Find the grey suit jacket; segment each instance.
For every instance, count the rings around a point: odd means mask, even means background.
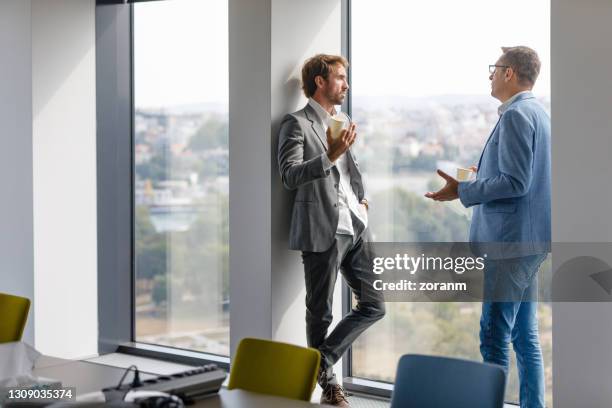
[[[290,190],[297,190],[293,207],[289,240],[289,249],[314,252],[323,252],[330,248],[335,238],[339,218],[338,197],[340,175],[336,166],[324,171],[322,156],[328,149],[325,131],[318,122],[315,110],[309,104],[303,109],[285,116],[281,124],[279,136],[278,155],[279,170],[284,186]],[[349,171],[351,175],[351,186],[359,201],[365,198],[361,172],[350,149],[347,153]]]

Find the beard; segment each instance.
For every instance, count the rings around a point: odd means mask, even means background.
[[[344,101],[346,94],[344,93],[329,93],[325,96],[327,96],[328,100],[334,104],[335,105],[341,105]]]

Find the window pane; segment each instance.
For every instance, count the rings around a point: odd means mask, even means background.
[[[527,45],[537,50],[542,61],[542,71],[533,92],[550,110],[550,4],[548,0],[516,0],[511,6],[500,0],[434,0],[423,2],[409,2],[402,0],[352,0],[351,43],[352,49],[351,62],[352,116],[358,127],[356,150],[373,204],[370,213],[370,227],[376,242],[416,242],[467,241],[471,213],[458,202],[440,204],[422,198],[425,191],[434,191],[443,185],[435,173],[437,167],[454,175],[456,167],[468,167],[477,163],[484,144],[498,118],[498,101],[491,97],[488,64],[494,64],[501,53],[500,46]],[[353,347],[352,376],[393,382],[398,359],[404,353],[420,353],[451,356],[481,360],[478,335],[481,303],[389,303],[386,317],[360,337]],[[541,303],[539,308],[540,337],[544,355],[547,387],[547,405],[552,407],[551,312],[550,305]],[[518,401],[518,380],[514,369],[508,383],[507,400]]]
[[[229,183],[228,124],[228,0],[175,0],[135,4],[134,11],[135,158],[134,202],[135,206],[135,293],[136,341],[165,345],[229,356],[228,201]]]

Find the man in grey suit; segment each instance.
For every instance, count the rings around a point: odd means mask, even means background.
[[[303,109],[285,116],[280,127],[278,154],[279,169],[284,187],[296,191],[290,230],[289,248],[301,251],[305,271],[307,340],[310,347],[317,348],[321,354],[321,369],[318,380],[323,390],[321,403],[347,407],[348,403],[342,388],[338,383],[333,372],[333,366],[356,338],[371,325],[384,316],[384,305],[381,295],[373,291],[371,263],[364,245],[364,238],[368,224],[368,202],[364,195],[364,188],[359,166],[350,148],[357,136],[355,124],[350,124],[337,138],[333,139],[327,122],[336,114],[335,106],[342,104],[349,88],[346,71],[349,62],[341,56],[319,54],[306,61],[302,70],[303,90],[309,101]],[[332,296],[339,269],[357,299],[357,304],[328,335],[328,329],[332,321]]]

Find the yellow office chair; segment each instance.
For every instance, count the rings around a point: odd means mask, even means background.
[[[267,340],[251,338],[244,338],[239,344],[232,364],[228,390],[237,388],[258,393],[274,395],[294,399],[309,401],[316,384],[320,361],[320,354],[318,350]]]
[[[20,341],[25,327],[30,306],[30,300],[26,298],[0,293],[0,343],[13,342]]]

